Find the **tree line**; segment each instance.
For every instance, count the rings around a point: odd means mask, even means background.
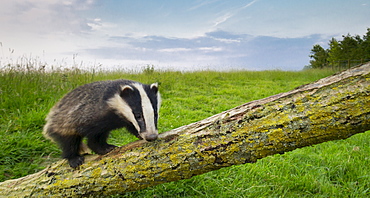
[[[333,37],[329,42],[329,48],[325,49],[318,44],[314,45],[309,56],[311,58],[309,66],[306,66],[306,68],[339,68],[337,69],[345,68],[360,64],[365,62],[370,61],[370,28],[368,28],[366,34],[362,37],[358,35],[353,36],[349,34],[345,35],[342,35],[342,40],[338,40]]]

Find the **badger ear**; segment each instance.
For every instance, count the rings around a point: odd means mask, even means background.
[[[120,95],[121,97],[134,91],[134,88],[129,85],[123,85],[125,86],[121,86],[121,91]]]
[[[158,83],[157,82],[150,85],[150,89],[154,91],[156,94],[158,91]]]

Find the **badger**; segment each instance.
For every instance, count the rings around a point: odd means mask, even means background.
[[[62,151],[62,157],[68,160],[69,165],[74,169],[84,163],[84,158],[80,153],[84,144],[82,142],[83,138],[87,138],[87,146],[96,153],[102,155],[108,153],[117,146],[106,143],[111,130],[124,127],[131,133],[140,139],[148,141],[153,141],[157,139],[158,135],[157,123],[161,100],[160,94],[158,90],[158,84],[154,83],[149,85],[129,80],[115,80],[113,81],[102,81],[86,84],[76,88],[67,94],[58,102],[51,109],[46,118],[46,122],[43,131],[45,137],[57,143]]]

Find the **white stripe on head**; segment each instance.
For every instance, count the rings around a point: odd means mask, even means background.
[[[136,83],[132,85],[139,91],[141,97],[142,105],[143,116],[145,121],[146,128],[146,132],[151,133],[155,133],[156,131],[154,116],[154,110],[151,102],[148,96],[143,87],[143,85]],[[140,130],[139,131],[140,133]]]
[[[110,98],[107,102],[108,106],[113,109],[114,109],[124,117],[130,122],[132,123],[138,132],[140,132],[140,128],[136,120],[131,108],[121,97],[118,93],[113,96],[115,97]],[[131,86],[127,85],[120,87],[123,89],[121,90],[129,89],[133,90],[133,88]]]
[[[157,92],[157,112],[159,112],[161,103],[161,97],[159,91],[158,91]],[[153,89],[153,87],[156,87],[157,91],[158,90],[158,84],[159,83],[155,83],[151,84],[150,88]]]

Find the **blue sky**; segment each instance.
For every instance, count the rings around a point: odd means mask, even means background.
[[[340,38],[348,33],[362,35],[370,28],[370,0],[313,0],[309,1],[287,0],[180,0],[176,1],[164,0],[149,1],[139,0],[132,1],[126,0],[24,0],[3,1],[0,10],[0,59],[1,63],[12,63],[26,59],[35,59],[50,66],[63,66],[77,65],[85,67],[96,66],[103,68],[124,68],[130,70],[139,70],[148,65],[153,65],[157,68],[186,71],[207,69],[220,70],[240,69],[255,70],[280,69],[285,70],[299,70],[309,63],[309,53],[314,44],[326,45],[331,37]]]

